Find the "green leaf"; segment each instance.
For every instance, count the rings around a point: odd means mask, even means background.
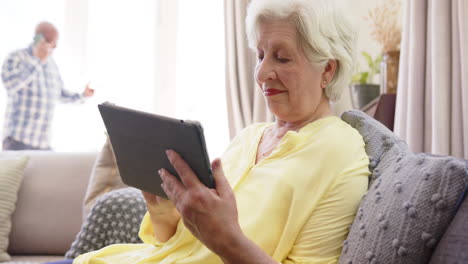
[[[360,81],[361,84],[365,84],[368,83],[368,79],[367,81],[369,73],[367,72],[362,72],[362,75]]]
[[[357,73],[352,76],[352,83],[366,84],[371,83],[373,79],[375,74],[379,74],[380,72],[380,66],[382,59],[382,54],[379,54],[374,60],[372,57],[368,52],[362,51],[362,55],[365,59],[367,63],[368,69],[367,71],[362,71]]]
[[[383,58],[383,57],[381,54],[377,56],[374,62],[376,64],[380,64]]]
[[[362,51],[362,54],[366,60],[369,67],[372,68],[373,62],[372,58],[370,54],[364,51]]]
[[[355,83],[366,84],[367,82],[368,76],[368,72],[358,72],[352,76],[352,82]]]
[[[380,72],[380,65],[382,61],[383,58],[382,55],[381,55],[377,56],[377,57],[374,62],[374,73],[379,74]]]
[[[357,83],[360,82],[362,76],[362,72],[359,72],[355,74],[352,76],[352,81],[353,83]]]

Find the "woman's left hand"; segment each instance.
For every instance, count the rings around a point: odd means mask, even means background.
[[[185,225],[192,233],[196,237],[209,248],[218,255],[222,255],[223,247],[230,244],[225,241],[230,241],[240,236],[243,236],[238,220],[238,215],[235,197],[232,189],[225,176],[222,168],[220,159],[213,160],[212,169],[216,187],[215,189],[210,189],[200,182],[196,175],[187,163],[183,160],[179,154],[171,150],[166,151],[169,160],[181,178],[181,181],[164,169],[160,169],[159,173],[163,182],[162,187],[181,215]]]

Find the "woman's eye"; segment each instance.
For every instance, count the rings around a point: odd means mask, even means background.
[[[257,56],[258,60],[258,61],[262,61],[264,56],[263,55],[259,55]]]
[[[290,61],[289,59],[280,57],[277,57],[277,60],[281,63],[286,63]]]

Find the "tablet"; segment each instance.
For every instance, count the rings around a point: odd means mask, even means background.
[[[115,155],[119,172],[123,182],[128,185],[164,198],[168,198],[161,186],[162,182],[157,172],[160,168],[164,168],[181,180],[177,173],[168,160],[165,151],[171,149],[177,152],[187,162],[203,184],[212,189],[215,185],[206,148],[202,126],[199,122],[176,119],[117,106],[108,102],[98,105],[99,110],[111,142]]]

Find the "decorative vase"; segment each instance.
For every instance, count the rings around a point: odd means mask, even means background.
[[[362,109],[374,99],[379,96],[379,85],[371,84],[354,84],[350,86],[351,90],[351,95],[353,107],[356,109]]]
[[[381,90],[381,94],[396,94],[398,81],[398,77],[399,59],[400,53],[399,49],[394,51],[383,52],[383,58],[381,64],[380,74],[381,84],[380,86]]]

